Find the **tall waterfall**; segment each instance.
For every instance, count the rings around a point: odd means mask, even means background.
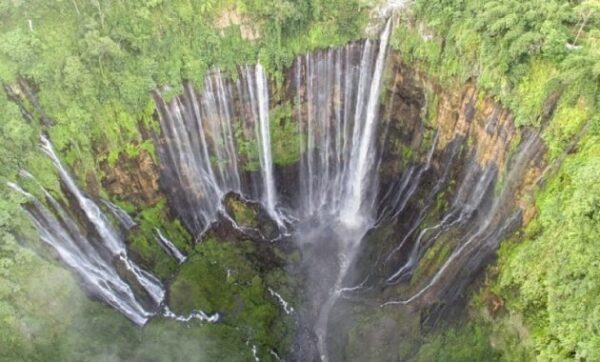
[[[54,249],[62,261],[75,271],[90,292],[115,308],[138,325],[143,325],[151,317],[155,315],[165,296],[164,288],[159,280],[129,259],[122,236],[112,225],[106,216],[94,201],[83,194],[61,162],[48,139],[41,136],[41,148],[52,161],[66,189],[76,202],[79,210],[93,229],[89,230],[77,222],[72,210],[67,209],[39,185],[48,206],[14,183],[8,185],[28,198],[26,210],[40,234],[42,240]],[[121,273],[127,273],[141,289],[137,294],[127,282],[128,278]],[[117,264],[121,264],[123,272],[118,272]],[[27,177],[33,178],[28,172],[22,172]]]
[[[374,208],[379,182],[376,169],[381,151],[376,145],[379,123],[379,100],[391,27],[388,20],[379,39],[356,42],[341,48],[324,50],[298,57],[290,70],[294,77],[293,91],[295,102],[294,117],[301,139],[297,186],[296,241],[318,245],[314,250],[322,254],[327,276],[315,284],[313,314],[309,320],[318,338],[318,348],[322,359],[327,360],[326,336],[329,314],[342,292],[344,279],[353,262],[362,238],[375,221]],[[182,94],[169,99],[164,96],[166,89],[156,90],[153,94],[161,130],[155,137],[161,172],[161,185],[186,227],[198,236],[208,229],[223,209],[222,198],[232,190],[247,199],[259,201],[280,227],[285,227],[281,210],[293,208],[291,204],[282,204],[278,197],[272,155],[269,94],[267,78],[263,66],[259,65],[239,67],[237,79],[231,80],[215,68],[205,77],[202,88],[196,91],[189,82],[184,84]],[[138,266],[128,256],[123,237],[95,201],[82,192],[61,162],[48,139],[42,136],[41,148],[52,161],[66,190],[74,202],[67,208],[47,194],[45,203],[15,185],[11,186],[31,199],[27,208],[44,241],[56,249],[61,259],[78,273],[91,292],[117,309],[137,324],[142,325],[161,310],[164,316],[181,320],[196,318],[213,321],[219,318],[199,312],[188,317],[176,316],[164,305],[165,291],[159,279]],[[181,264],[187,258],[156,228],[156,240],[163,249]],[[115,205],[105,202],[106,207],[121,223],[123,229],[131,228],[136,223]],[[82,214],[87,225],[79,225],[75,213]]]
[[[330,256],[335,259],[329,271],[328,285],[317,302],[320,311],[314,322],[318,331],[323,359],[327,355],[324,344],[327,317],[342,289],[342,282],[354,258],[359,242],[374,221],[374,205],[378,187],[376,168],[380,151],[375,145],[378,124],[379,98],[392,22],[388,20],[378,41],[368,40],[349,44],[343,48],[326,50],[298,57],[293,64],[295,103],[294,117],[301,138],[297,196],[295,213],[298,229],[294,238],[302,242],[334,245],[335,250]],[[199,235],[209,227],[221,209],[221,201],[226,192],[235,191],[245,198],[259,201],[278,224],[283,225],[280,210],[294,205],[280,205],[274,178],[270,128],[268,83],[261,64],[240,67],[238,80],[227,79],[216,69],[205,77],[203,89],[195,91],[189,83],[185,84],[183,94],[166,101],[158,90],[154,95],[162,131],[157,138],[157,148],[161,166],[161,183],[186,226]],[[335,228],[329,241],[325,237],[331,227]]]
[[[354,260],[361,240],[374,221],[373,213],[378,184],[376,167],[380,152],[375,146],[375,136],[378,125],[379,98],[391,26],[388,21],[377,43],[369,40],[359,43],[354,43],[342,48],[323,51],[297,58],[294,65],[296,100],[296,119],[303,137],[302,142],[299,178],[300,214],[309,222],[307,227],[300,227],[296,237],[303,242],[316,245],[317,251],[313,260],[308,261],[307,269],[317,269],[309,274],[309,284],[315,285],[313,305],[313,327],[318,339],[317,348],[322,361],[328,361],[327,335],[329,315],[343,289],[343,282]],[[333,254],[324,257],[318,254]]]
[[[61,162],[48,139],[42,136],[41,141],[42,150],[49,156],[58,172],[62,181],[66,186],[70,193],[75,197],[81,210],[87,218],[93,225],[112,257],[118,257],[123,263],[127,270],[131,272],[153,300],[158,305],[163,301],[165,293],[163,286],[158,279],[138,266],[128,258],[124,241],[94,201],[87,197],[80,191],[75,182],[63,166]]]
[[[26,208],[27,212],[40,234],[42,240],[56,251],[61,260],[78,274],[85,286],[89,291],[115,308],[138,325],[143,325],[155,313],[152,309],[147,307],[137,298],[132,289],[116,271],[112,263],[112,259],[106,252],[106,245],[93,243],[86,237],[85,233],[66,209],[47,192],[43,190],[50,209],[32,195],[28,193],[15,184],[8,185],[28,198],[29,204]]]
[[[408,298],[391,300],[381,305],[389,305],[408,304],[418,299],[438,285],[438,293],[449,286],[457,287],[460,282],[451,282],[453,278],[460,280],[461,273],[468,274],[470,268],[475,268],[484,256],[495,250],[502,239],[519,225],[521,220],[521,210],[512,208],[513,198],[522,180],[523,174],[540,149],[541,142],[538,133],[524,134],[524,138],[515,151],[514,157],[508,167],[505,179],[501,189],[494,198],[488,196],[494,192],[494,183],[497,177],[497,170],[491,167],[481,170],[475,162],[470,164],[456,192],[450,208],[446,215],[435,225],[425,228],[418,234],[405,262],[387,279],[388,283],[397,283],[401,278],[410,276],[415,270],[425,251],[441,236],[457,228],[463,228],[455,248],[427,283],[423,285]],[[401,242],[388,257],[388,262],[402,246]],[[407,233],[405,240],[411,235]]]
[[[388,21],[378,43],[369,40],[359,43],[352,43],[345,47],[323,51],[297,58],[294,65],[295,85],[297,101],[296,116],[301,132],[305,136],[302,143],[302,153],[300,173],[300,194],[303,200],[301,207],[305,216],[327,213],[350,225],[364,223],[371,213],[372,198],[376,194],[377,176],[373,173],[378,151],[374,147],[374,137],[378,122],[378,103],[391,23]]]
[[[223,77],[219,70],[215,70],[205,78],[202,92],[196,92],[188,82],[184,87],[184,94],[166,102],[158,91],[154,93],[163,136],[158,142],[158,154],[161,162],[163,183],[167,189],[179,214],[190,230],[200,235],[216,219],[222,197],[228,192],[233,191],[261,202],[275,220],[279,220],[271,154],[269,118],[269,99],[266,76],[261,65],[241,67],[238,81],[232,81]]]
[[[252,92],[252,88],[256,88],[257,94],[257,98],[256,102],[251,96],[251,103],[258,103],[258,116],[254,118],[259,120],[255,122],[257,130],[257,137],[259,140],[259,147],[260,161],[264,188],[263,197],[263,201],[266,208],[278,222],[279,219],[275,211],[276,205],[276,194],[273,173],[273,166],[271,152],[271,145],[269,121],[269,100],[267,80],[262,66],[259,63],[255,68],[255,79],[256,87],[249,86],[248,89]]]
[[[521,222],[521,210],[515,205],[530,162],[543,146],[538,134],[521,134],[520,145],[508,152],[513,136],[489,109],[475,117],[478,111],[466,92],[458,102],[445,94],[431,104],[423,85],[408,85],[421,76],[403,73],[395,63],[391,100],[400,100],[402,107],[386,105],[388,124],[379,118],[381,92],[392,25],[388,19],[378,39],[354,42],[340,48],[322,50],[297,57],[293,62],[281,97],[271,97],[266,72],[260,64],[240,66],[235,77],[227,77],[218,69],[212,69],[198,88],[185,81],[180,95],[170,98],[171,90],[165,87],[152,92],[161,129],[153,134],[159,161],[161,190],[188,230],[199,239],[224,212],[224,221],[215,234],[227,235],[229,226],[249,240],[268,240],[276,226],[266,221],[266,232],[235,224],[237,219],[226,214],[223,198],[231,191],[262,206],[256,214],[261,224],[266,213],[294,240],[302,258],[292,266],[305,288],[292,308],[273,288],[266,288],[275,302],[279,302],[285,313],[297,317],[299,353],[291,359],[335,360],[334,334],[350,323],[345,317],[360,309],[341,300],[359,295],[365,306],[393,306],[407,310],[454,299],[496,249],[501,239]],[[139,326],[158,315],[184,322],[194,319],[215,322],[220,318],[196,310],[186,317],[174,314],[165,303],[165,288],[160,280],[130,259],[123,234],[137,224],[125,211],[102,199],[103,206],[79,188],[45,136],[41,136],[41,148],[53,164],[59,176],[65,198],[54,196],[38,184],[35,191],[16,182],[8,185],[27,199],[24,208],[44,241],[66,265],[76,273],[91,295],[109,304]],[[274,167],[272,129],[270,110],[275,106],[292,106],[292,117],[281,122],[298,128],[299,145],[297,165]],[[154,241],[180,265],[189,261],[187,256],[155,224]],[[430,105],[440,110],[438,119],[423,118]],[[279,252],[264,265],[279,267]],[[393,0],[383,14],[406,2]],[[191,250],[190,260],[199,257]],[[34,178],[23,171],[21,176]],[[249,230],[260,236],[253,238]]]
[[[64,205],[53,197],[29,172],[22,170],[21,176],[33,179],[44,196],[44,203],[15,183],[8,182],[9,187],[26,197],[24,208],[40,235],[42,241],[54,249],[58,257],[75,272],[90,293],[115,308],[137,325],[143,325],[152,317],[160,313],[165,317],[181,321],[187,321],[194,319],[211,322],[218,322],[219,314],[209,315],[201,311],[194,311],[188,316],[180,316],[175,314],[164,304],[165,290],[160,280],[139,266],[129,258],[123,236],[112,224],[95,201],[84,194],[61,162],[50,142],[45,136],[41,136],[41,149],[49,157],[56,169],[70,199],[74,200],[75,204]],[[108,208],[117,218],[125,229],[132,227],[135,223],[132,218],[114,204],[104,201]],[[180,263],[185,261],[185,256],[158,231],[160,241]],[[83,223],[79,217],[83,216]]]

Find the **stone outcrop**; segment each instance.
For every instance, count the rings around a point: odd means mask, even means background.
[[[108,162],[103,162],[100,166],[103,173],[102,181],[102,185],[109,194],[124,201],[130,202],[136,206],[141,208],[145,206],[152,205],[159,201],[161,195],[159,187],[157,167],[149,153],[142,150],[137,157],[131,158],[122,153],[114,165],[109,165]]]
[[[231,7],[224,10],[221,14],[216,21],[216,28],[223,30],[232,26],[239,26],[241,35],[243,39],[248,40],[255,40],[259,38],[260,34],[256,26],[252,25],[252,20],[240,14],[238,10],[234,7]]]

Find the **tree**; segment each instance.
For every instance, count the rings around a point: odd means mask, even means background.
[[[573,44],[576,45],[583,30],[593,15],[600,12],[600,0],[584,0],[576,9],[580,17],[580,25]]]

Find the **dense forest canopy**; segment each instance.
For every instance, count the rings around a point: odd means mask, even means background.
[[[133,358],[136,349],[162,356],[179,353],[154,343],[162,337],[176,339],[175,327],[166,323],[149,330],[144,338],[124,320],[85,298],[68,272],[41,256],[37,235],[18,206],[26,201],[3,184],[15,180],[22,169],[29,170],[45,188],[59,195],[61,186],[51,165],[38,150],[40,132],[47,132],[64,161],[72,168],[82,185],[93,187],[102,176],[99,163],[114,164],[121,155],[136,156],[142,151],[154,156],[154,145],[140,136],[140,129],[157,129],[150,91],[159,88],[177,95],[186,79],[200,86],[206,73],[217,66],[233,76],[239,64],[261,62],[275,84],[280,84],[295,55],[315,49],[338,46],[363,37],[374,1],[350,0],[177,0],[172,1],[12,0],[0,2],[0,78],[3,88],[0,99],[0,360],[35,360],[88,359],[94,356]],[[502,245],[497,264],[490,269],[482,290],[473,291],[472,314],[468,326],[433,335],[419,353],[420,360],[478,360],[477,354],[513,360],[598,360],[600,353],[600,32],[600,2],[596,0],[492,0],[416,0],[400,12],[391,44],[405,61],[450,89],[469,82],[475,84],[483,97],[489,95],[512,110],[516,126],[540,128],[546,144],[548,169],[542,187],[534,193],[537,214],[530,224]],[[196,351],[194,337],[211,340],[197,352],[215,358],[223,347],[235,349],[232,329],[217,327],[216,333],[198,328],[184,343],[188,351]],[[480,310],[479,297],[491,292],[506,300],[506,313],[494,320]],[[162,201],[154,208],[140,213],[143,233],[150,234],[166,205]],[[237,260],[238,252],[208,241],[203,252]],[[165,225],[175,239],[190,237],[178,222]],[[251,279],[247,297],[259,299],[263,281]],[[272,312],[267,308],[244,318],[253,323]],[[168,264],[157,267],[167,276],[176,266]],[[188,273],[210,269],[199,261]],[[113,344],[114,350],[104,355],[103,347]],[[144,245],[148,259],[156,252]],[[269,344],[263,325],[261,340]],[[276,119],[290,113],[282,109]],[[14,102],[20,97],[28,99],[26,103]],[[115,340],[112,330],[123,338]]]
[[[239,64],[260,62],[275,76],[291,63],[293,55],[315,48],[342,44],[361,35],[365,20],[363,6],[357,1],[344,2],[343,6],[334,1],[216,1],[134,2],[64,1],[49,3],[45,1],[19,2],[4,2],[0,11],[3,26],[0,77],[6,86],[20,78],[27,79],[38,87],[39,106],[54,126],[47,129],[58,148],[64,151],[69,162],[80,161],[84,169],[94,169],[90,154],[94,142],[103,143],[112,153],[108,158],[125,149],[135,153],[133,146],[124,146],[135,140],[137,121],[152,123],[149,90],[167,86],[177,93],[184,78],[200,85],[207,70],[217,66],[230,73]],[[15,118],[12,114],[4,118],[9,122]]]

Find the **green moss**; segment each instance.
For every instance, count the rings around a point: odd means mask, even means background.
[[[276,106],[270,110],[270,131],[272,155],[273,163],[280,166],[286,166],[291,165],[298,161],[300,156],[300,134],[297,125],[292,118],[292,108],[291,103],[285,103]],[[258,143],[254,135],[254,129],[246,130],[241,122],[236,122],[234,125],[237,149],[241,159],[242,168],[247,171],[259,171],[260,165]]]
[[[229,197],[226,201],[228,209],[232,214],[233,219],[240,225],[249,226],[254,228],[258,227],[258,212],[257,208],[246,204],[243,201],[233,197]]]
[[[444,191],[437,194],[436,197],[435,204],[435,208],[434,212],[440,214],[446,210],[447,210],[449,205],[447,188],[446,190],[445,188]]]
[[[290,336],[290,320],[284,318],[280,307],[275,299],[269,294],[261,272],[248,260],[248,253],[254,253],[252,245],[248,242],[242,244],[206,239],[196,247],[195,251],[177,274],[169,289],[169,302],[174,310],[180,313],[188,313],[196,309],[212,313],[217,312],[222,315],[224,324],[236,328],[249,339],[266,348],[276,348],[281,351],[286,351]],[[272,281],[281,280],[282,275],[268,277]]]
[[[473,322],[461,327],[456,328],[452,328],[440,334],[435,335],[429,338],[425,344],[421,346],[416,356],[410,360],[416,362],[421,361],[458,362],[500,361],[501,354],[497,351],[493,349],[490,343],[490,332],[488,327],[482,324]]]
[[[435,244],[427,250],[419,262],[417,267],[414,272],[410,281],[411,285],[416,285],[428,276],[437,270],[447,258],[450,254],[452,250],[451,244],[442,240],[436,240]]]
[[[238,154],[240,158],[240,165],[245,171],[254,172],[259,170],[260,166],[260,162],[258,144],[254,137],[247,137],[246,134],[247,130],[245,130],[241,122],[234,122],[234,130]],[[252,134],[252,130],[248,131]]]
[[[270,119],[271,144],[273,161],[276,165],[283,166],[292,165],[298,161],[300,157],[300,145],[301,139],[298,125],[293,121],[292,114],[292,103],[288,102],[277,106],[271,110]]]
[[[157,235],[156,229],[158,229],[181,251],[187,255],[192,249],[192,238],[182,225],[178,219],[170,221],[166,214],[166,201],[162,200],[152,207],[148,207],[140,212],[136,219],[138,226],[131,231],[128,236],[128,246],[133,255],[140,263],[160,277],[165,278],[173,274],[177,269],[177,261],[170,256],[161,248],[156,239]]]

